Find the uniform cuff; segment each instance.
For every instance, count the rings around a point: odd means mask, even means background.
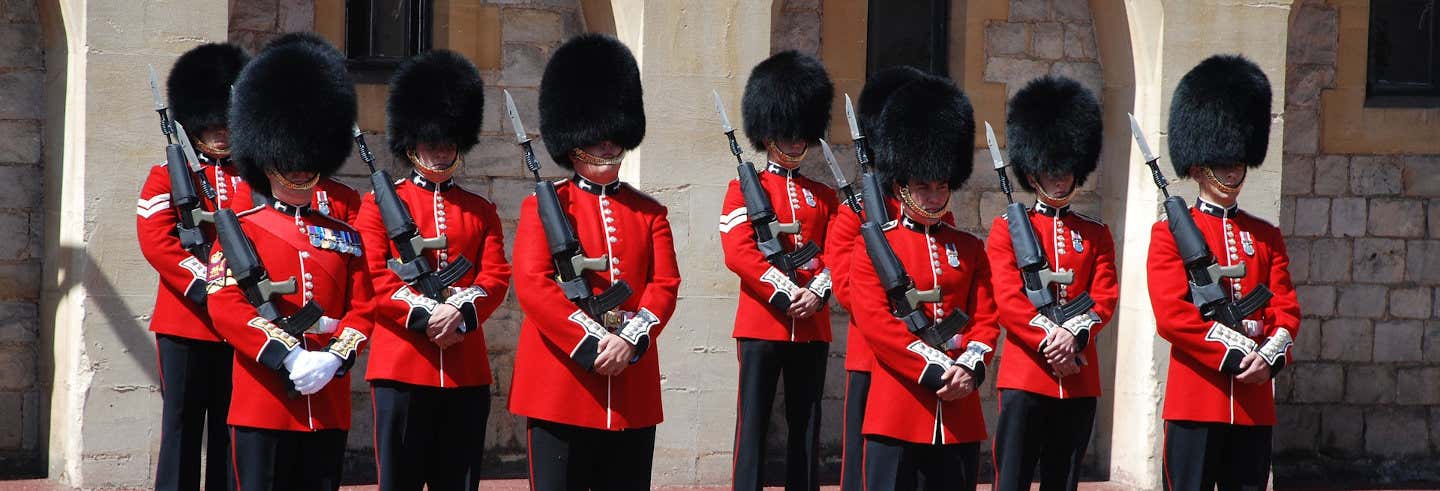
[[[764,272],[760,278],[761,281],[772,286],[773,290],[768,300],[770,305],[778,310],[783,312],[787,310],[793,300],[790,293],[798,287],[788,276],[776,268],[771,266]]]
[[[1220,372],[1232,375],[1242,373],[1240,365],[1244,357],[1256,349],[1257,343],[1253,340],[1219,322],[1214,322],[1204,340],[1221,344],[1226,349],[1217,368]]]
[[[481,321],[478,317],[478,313],[474,303],[478,298],[488,297],[488,293],[482,288],[478,286],[471,286],[462,289],[445,300],[445,303],[454,307],[461,312],[462,322],[459,331],[463,334],[479,329]]]
[[[1091,310],[1070,319],[1066,321],[1062,327],[1071,333],[1076,341],[1076,347],[1077,351],[1082,351],[1089,345],[1092,327],[1099,323],[1099,319],[1098,314]]]
[[[603,326],[591,318],[582,310],[577,309],[569,315],[568,320],[578,325],[583,331],[583,336],[571,350],[570,357],[586,371],[593,371],[595,361],[598,356],[598,343],[608,332]]]
[[[832,294],[832,276],[829,268],[825,268],[810,280],[806,287],[821,299],[822,310]]]
[[[978,341],[970,341],[967,346],[964,352],[955,360],[954,364],[968,371],[975,380],[975,386],[978,387],[984,382],[986,375],[986,365],[984,359],[985,355],[992,351],[992,348],[985,344]]]
[[[256,357],[257,362],[273,370],[280,371],[284,369],[284,360],[291,351],[300,346],[300,341],[275,324],[261,317],[256,316],[247,322],[248,326],[261,331],[267,337]]]
[[[1276,376],[1283,369],[1287,362],[1287,354],[1289,349],[1293,342],[1292,336],[1287,328],[1278,328],[1275,333],[1264,342],[1258,349],[1259,354],[1270,366],[1270,374],[1272,378]]]
[[[616,334],[636,348],[636,352],[629,362],[633,364],[637,362],[649,348],[651,338],[650,333],[652,329],[660,324],[660,320],[646,308],[642,308],[633,317],[628,320]]]
[[[341,359],[341,365],[335,376],[343,376],[355,363],[361,343],[368,338],[362,333],[352,327],[345,327],[339,336],[332,338],[325,350]]]
[[[439,302],[420,294],[408,285],[402,285],[391,295],[391,299],[397,301],[405,303],[409,309],[405,322],[406,328],[411,331],[420,332],[426,331],[430,317],[438,306]]]

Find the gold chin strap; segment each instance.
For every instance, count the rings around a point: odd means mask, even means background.
[[[914,201],[907,186],[899,188],[899,196],[904,205],[914,212],[928,219],[942,219],[948,206],[948,195],[945,206],[942,206],[940,212],[931,212],[927,210]]]
[[[456,156],[451,165],[444,169],[440,169],[428,164],[412,149],[407,152],[408,159],[418,168],[424,171],[427,179],[438,182],[449,178],[464,164],[463,155],[457,152]]]
[[[1062,198],[1058,198],[1051,195],[1034,179],[1030,177],[1029,182],[1036,190],[1037,194],[1041,196],[1046,202],[1046,204],[1057,208],[1065,206],[1069,204],[1075,195],[1075,190],[1073,185],[1069,194]]]
[[[1215,176],[1211,167],[1206,165],[1203,169],[1208,179],[1219,188],[1223,192],[1227,194],[1237,194],[1240,190],[1239,186],[1234,187],[1227,185],[1221,181]],[[1243,177],[1239,184],[1243,184],[1244,179]],[[1248,176],[1248,169],[1246,173]]]
[[[228,158],[231,154],[231,150],[219,150],[209,145],[202,140],[195,140],[196,146],[204,153],[214,158],[219,159]]]
[[[296,184],[286,178],[279,172],[272,169],[267,169],[265,173],[281,183],[281,185],[291,190],[300,191],[307,191],[313,188],[317,185],[320,178],[319,174],[315,173],[310,180],[300,184]]]
[[[802,161],[808,153],[810,146],[807,144],[804,150],[798,155],[791,155],[779,149],[773,141],[767,141],[766,144],[767,149],[770,153],[779,155],[780,160],[785,164],[796,164]]]
[[[595,166],[612,166],[621,164],[625,155],[625,151],[613,158],[609,159],[602,158],[586,152],[580,148],[575,148],[571,151],[570,156],[573,162],[582,163]]]

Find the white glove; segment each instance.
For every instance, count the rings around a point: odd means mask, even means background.
[[[297,361],[300,357],[306,350],[297,347],[291,350],[283,360],[283,365],[287,372],[293,372]]]
[[[338,325],[338,319],[333,318],[326,316],[322,316],[316,324],[316,332],[320,334],[326,334],[336,332]]]
[[[297,349],[301,353],[297,358],[290,372],[290,378],[299,392],[304,395],[311,395],[321,390],[335,375],[342,362],[338,357],[328,352],[301,351]]]

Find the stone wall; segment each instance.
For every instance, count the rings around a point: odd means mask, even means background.
[[[229,41],[240,45],[254,53],[267,42],[279,35],[287,32],[312,30],[315,18],[315,0],[229,0]]]
[[[1279,419],[1275,441],[1277,482],[1316,480],[1362,482],[1440,481],[1440,382],[1440,277],[1440,167],[1440,155],[1415,154],[1327,152],[1320,128],[1334,107],[1321,107],[1322,94],[1336,87],[1338,52],[1356,47],[1340,45],[1340,1],[1306,0],[1297,4],[1291,18],[1287,68],[1287,132],[1285,136],[1281,225],[1292,260],[1290,270],[1297,287],[1304,317],[1294,350],[1296,361],[1276,384]]]
[[[0,229],[5,232],[0,238],[0,416],[0,470],[0,475],[26,475],[41,472],[43,468],[39,438],[41,382],[38,378],[37,349],[39,284],[36,280],[41,270],[40,236],[43,220],[41,207],[42,185],[42,140],[44,59],[42,31],[35,2],[28,0],[0,1],[0,53]]]

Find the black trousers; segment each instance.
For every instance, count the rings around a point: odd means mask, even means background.
[[[864,491],[864,439],[861,431],[863,424],[865,410],[871,379],[871,372],[855,371],[847,371],[847,377],[844,401],[844,421],[842,449],[842,463],[840,485],[840,491]]]
[[[1265,490],[1270,469],[1272,428],[1268,426],[1251,426],[1185,421],[1166,421],[1164,451],[1165,489],[1185,491],[1212,490],[1217,488],[1222,491],[1241,490]]]
[[[976,487],[978,474],[979,442],[942,445],[917,444],[879,436],[867,435],[865,446],[865,481],[867,491],[924,490],[938,491],[967,490],[973,491]]]
[[[785,412],[788,431],[787,444],[785,490],[819,490],[818,468],[818,448],[821,419],[820,401],[823,392],[828,342],[792,342],[739,339],[738,344],[740,374],[734,455],[733,488],[737,490],[762,490],[762,471],[765,461],[767,434],[778,382],[783,375],[785,391]]]
[[[231,397],[233,350],[226,343],[197,340],[168,335],[156,334],[156,343],[162,393],[161,443],[156,472],[155,489],[163,491],[200,490],[202,437],[206,436],[205,489],[209,491],[230,490],[235,480],[230,457],[230,436],[226,422]]]
[[[530,418],[527,423],[529,474],[531,489],[535,491],[592,491],[649,490],[655,438],[655,427],[616,431],[580,427]]]
[[[340,489],[347,434],[346,430],[288,431],[232,426],[232,439],[234,447],[234,461],[237,475],[236,486],[239,491],[335,490]]]
[[[1041,472],[1041,491],[1075,490],[1078,486],[1080,465],[1086,451],[1094,423],[1097,398],[1058,399],[1021,390],[1005,389],[1000,391],[1000,408],[996,433],[993,442],[993,457],[996,469],[994,490],[998,491],[1029,490],[1038,462]]]
[[[381,491],[400,490],[418,491],[427,486],[430,491],[478,490],[485,447],[484,443],[491,399],[490,386],[451,388],[426,387],[390,381],[375,381],[372,385],[377,473]]]

